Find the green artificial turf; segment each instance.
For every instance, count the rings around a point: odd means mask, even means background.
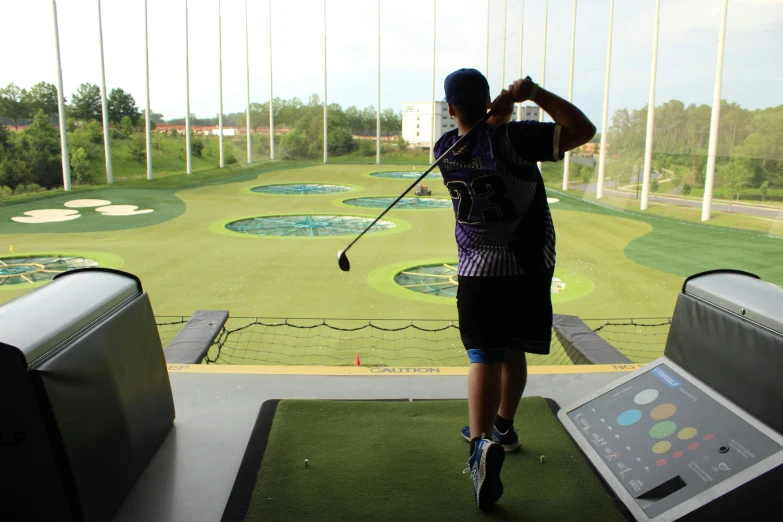
[[[420,211],[393,208],[386,217],[402,225],[394,232],[367,235],[350,250],[351,272],[339,272],[335,257],[354,237],[308,238],[269,238],[245,236],[225,231],[224,225],[230,218],[287,214],[350,214],[376,218],[379,209],[346,206],[341,201],[355,197],[399,195],[412,181],[368,176],[378,170],[411,170],[411,165],[316,165],[300,162],[274,161],[247,168],[216,169],[189,175],[171,175],[150,181],[130,180],[94,190],[25,199],[0,207],[0,252],[8,252],[11,244],[19,257],[28,253],[99,252],[123,259],[122,269],[139,276],[150,296],[156,316],[186,316],[203,309],[228,310],[236,327],[249,323],[240,317],[422,320],[454,320],[457,316],[454,298],[425,296],[394,285],[395,271],[417,266],[423,260],[455,261],[454,215],[450,208]],[[752,232],[681,222],[673,219],[608,208],[550,190],[560,201],[550,205],[557,232],[557,274],[566,282],[566,289],[553,297],[555,313],[598,319],[670,317],[685,275],[717,267],[749,270],[774,283],[783,284],[783,241]],[[68,199],[97,198],[154,209],[154,213],[123,217],[100,216],[91,209],[82,209],[80,218],[66,222],[37,225],[15,223],[9,219],[31,209],[60,208]],[[250,188],[264,184],[302,182],[343,184],[354,190],[337,194],[297,196],[268,195],[250,192]],[[465,355],[459,350],[445,354],[426,348],[427,363],[435,366]],[[323,351],[300,331],[299,335],[309,343],[299,364],[314,364]],[[22,283],[0,291],[0,304],[34,288]],[[434,197],[449,198],[448,192],[438,180],[428,183]],[[257,338],[249,339],[246,363],[254,361]],[[281,353],[279,365],[289,360]],[[417,349],[416,360],[425,360]]]
[[[128,189],[116,190],[107,188],[80,193],[59,195],[49,198],[0,207],[0,234],[30,234],[76,232],[86,232],[90,233],[116,230],[140,228],[165,222],[182,214],[185,210],[185,204],[175,196],[173,190]],[[45,209],[68,209],[64,204],[69,201],[78,199],[97,199],[109,201],[111,205],[136,205],[138,210],[153,209],[151,213],[128,216],[106,216],[92,208],[77,208],[81,217],[71,221],[33,224],[14,222],[11,217],[23,217],[26,211]]]
[[[618,210],[560,193],[552,193],[562,199],[558,204],[561,208],[631,219],[653,226],[651,232],[629,242],[625,249],[625,255],[637,263],[666,272],[686,277],[698,272],[722,268],[730,268],[748,271],[776,284],[783,284],[783,239],[759,232],[690,222],[639,212]]]
[[[462,401],[385,402],[283,401],[279,403],[246,521],[343,520],[513,520],[607,522],[624,520],[577,448],[541,396],[522,399],[515,419],[525,450],[507,454],[502,473],[505,492],[493,512],[482,514],[475,505],[471,476],[463,473],[468,457],[468,445],[458,432],[467,419],[467,403]]]

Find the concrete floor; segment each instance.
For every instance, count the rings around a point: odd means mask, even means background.
[[[170,373],[176,411],[176,420],[173,428],[113,518],[114,522],[213,522],[221,518],[261,404],[268,399],[466,399],[466,377],[297,376],[228,374],[221,375]],[[563,406],[621,377],[623,373],[589,373],[591,374],[530,375],[525,395],[539,395],[553,399]]]

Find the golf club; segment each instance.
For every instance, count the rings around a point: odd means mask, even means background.
[[[462,136],[450,147],[425,171],[393,202],[368,226],[343,250],[338,251],[337,255],[339,268],[345,272],[350,271],[350,263],[346,255],[347,251],[368,231],[409,192],[429,174],[438,164],[441,160],[473,133],[473,131],[495,114],[495,109],[504,94],[500,94],[494,101],[491,108],[483,118],[466,133]]]

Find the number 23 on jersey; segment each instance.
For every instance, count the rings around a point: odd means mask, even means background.
[[[509,190],[505,181],[500,175],[492,174],[478,177],[469,182],[461,181],[451,181],[446,184],[452,199],[457,205],[457,221],[465,223],[502,222],[517,219],[518,213],[513,200],[509,195]]]

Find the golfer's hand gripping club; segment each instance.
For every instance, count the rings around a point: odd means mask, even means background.
[[[513,105],[515,101],[516,88],[509,91],[503,90],[493,102],[491,108],[483,118],[466,133],[462,136],[438,158],[419,177],[366,228],[344,249],[337,252],[338,264],[340,269],[346,272],[350,270],[350,263],[347,257],[346,252],[367,232],[390,210],[434,169],[442,159],[446,156],[469,136],[480,126],[501,110],[506,110],[509,104]],[[530,77],[527,78],[521,82],[530,81]]]

